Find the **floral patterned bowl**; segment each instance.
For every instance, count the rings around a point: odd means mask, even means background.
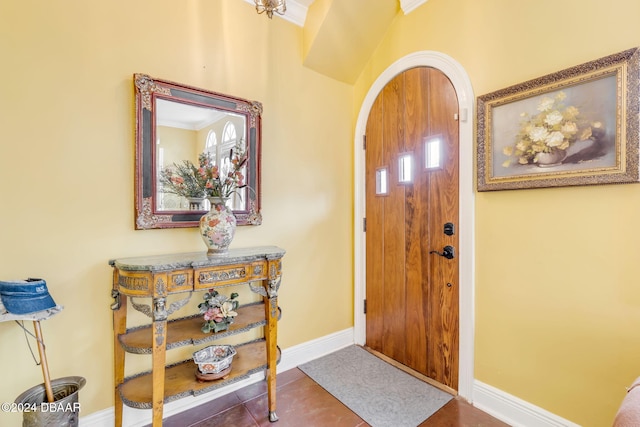
[[[229,345],[211,345],[193,353],[193,358],[198,367],[199,372],[203,374],[216,374],[221,372],[230,367],[234,356],[236,355],[236,351],[234,347]]]

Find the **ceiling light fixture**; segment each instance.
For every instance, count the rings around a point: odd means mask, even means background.
[[[255,2],[257,13],[260,14],[266,12],[267,16],[271,19],[274,12],[275,12],[281,15],[284,15],[286,11],[286,0],[254,0]]]

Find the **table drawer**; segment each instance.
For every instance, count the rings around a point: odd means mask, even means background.
[[[266,278],[267,270],[267,265],[266,260],[249,264],[230,265],[224,266],[209,267],[195,270],[194,285],[194,289],[204,289],[222,285],[247,282]]]
[[[189,269],[190,270],[179,270],[168,273],[168,293],[178,292],[193,290],[193,270]]]

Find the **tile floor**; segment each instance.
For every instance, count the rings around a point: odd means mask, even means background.
[[[278,375],[277,382],[277,414],[280,420],[276,423],[269,423],[267,416],[266,382],[260,382],[246,387],[207,403],[164,420],[163,427],[262,427],[266,426],[277,427],[364,427],[369,425],[297,368]],[[508,427],[508,425],[478,410],[461,399],[455,398],[417,427]]]

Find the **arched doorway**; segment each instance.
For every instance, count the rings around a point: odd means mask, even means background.
[[[460,314],[459,349],[459,371],[458,392],[461,397],[471,401],[473,388],[474,314],[474,290],[475,286],[474,251],[474,201],[473,178],[474,158],[473,129],[474,95],[468,76],[460,64],[448,56],[438,52],[422,51],[405,56],[391,65],[378,77],[369,90],[364,100],[357,120],[354,144],[355,174],[354,196],[355,200],[354,225],[355,252],[354,257],[355,287],[354,292],[354,318],[355,328],[354,339],[357,344],[364,345],[366,336],[366,320],[363,308],[366,291],[366,236],[363,230],[363,221],[365,214],[365,159],[362,141],[370,111],[376,98],[385,85],[398,74],[411,68],[423,66],[436,68],[444,73],[454,86],[458,99],[460,111],[459,124],[460,151],[459,158],[460,177],[459,184],[459,232],[459,284],[460,289],[459,310]]]

